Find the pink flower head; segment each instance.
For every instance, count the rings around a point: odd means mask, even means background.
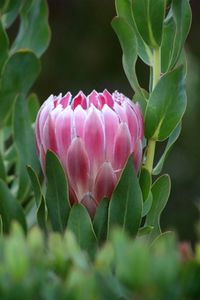
[[[48,149],[52,151],[58,156],[67,176],[70,192],[70,201],[72,204],[78,202],[83,204],[93,216],[100,200],[104,197],[110,198],[129,156],[133,154],[135,168],[137,172],[141,162],[142,153],[143,125],[143,119],[138,104],[134,104],[131,100],[116,91],[112,95],[105,89],[102,94],[94,91],[86,97],[81,91],[73,98],[69,91],[63,98],[61,94],[57,97],[52,95],[43,103],[37,116],[35,129],[37,150],[43,171],[45,173],[45,154]]]

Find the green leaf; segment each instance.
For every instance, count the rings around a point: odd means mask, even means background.
[[[29,165],[27,167],[28,174],[31,181],[32,186],[34,193],[35,198],[36,206],[39,207],[41,201],[42,195],[41,187],[39,181],[38,177],[34,169]]]
[[[16,171],[17,175],[15,182],[17,186],[17,193],[16,195],[18,200],[19,200],[22,204],[25,199],[26,201],[26,198],[30,189],[30,181],[28,175],[26,171],[26,167],[24,163],[24,162],[19,154],[18,155],[17,163],[16,167]]]
[[[25,165],[30,164],[37,172],[40,169],[35,147],[35,143],[34,130],[33,130],[31,122],[29,118],[28,106],[26,101],[24,97],[21,95],[19,95],[16,100],[15,106],[14,109],[14,118],[13,122],[14,126],[14,140],[18,150],[19,154]]]
[[[180,122],[185,110],[187,101],[186,96],[184,84],[185,84],[183,69],[184,68],[180,67],[164,75],[163,75],[150,96],[147,107],[145,117],[145,137],[150,138],[161,141],[166,139],[171,133],[177,125]]]
[[[16,97],[19,93],[26,94],[32,85],[39,73],[40,69],[40,65],[39,61],[36,57],[32,52],[27,50],[22,50],[24,51],[19,51],[12,55],[8,60],[4,67],[0,84],[1,89],[0,90],[0,99],[1,103],[0,118],[0,124],[2,124],[9,115],[12,109],[12,106]]]
[[[7,35],[0,21],[0,54],[1,52],[0,59],[0,75],[2,71],[2,69],[8,57],[8,51],[9,43]]]
[[[150,211],[147,216],[146,221],[146,225],[153,226],[153,229],[149,236],[150,241],[151,240],[153,239],[161,233],[160,224],[160,217],[163,210],[166,205],[167,202],[170,194],[171,184],[169,176],[165,174],[158,178],[154,183],[152,187],[153,203]]]
[[[96,239],[92,224],[91,219],[85,207],[84,207],[80,204],[76,204],[72,206],[69,217],[67,225],[67,228],[72,231],[75,235],[77,239],[77,241],[79,245],[82,249],[86,250],[93,256],[96,246]]]
[[[105,198],[101,200],[100,203],[97,208],[96,211],[94,218],[93,223],[94,230],[97,237],[98,242],[100,243],[106,240],[107,236],[108,222],[108,213],[109,199],[107,198]]]
[[[27,170],[31,181],[33,190],[34,192],[35,200],[37,208],[37,220],[39,225],[41,229],[45,229],[46,231],[46,217],[47,219],[46,212],[46,206],[43,194],[42,193],[40,183],[37,175],[33,168],[31,166],[27,166]]]
[[[58,159],[54,153],[50,151],[47,151],[46,158],[46,171],[47,181],[46,202],[50,219],[52,226],[53,230],[61,232],[65,230],[68,218],[70,209],[68,198],[68,187],[64,171]]]
[[[29,95],[28,100],[28,106],[29,114],[31,122],[32,123],[34,123],[36,119],[36,117],[40,107],[40,103],[38,98],[36,94],[32,93],[33,94]]]
[[[3,158],[0,152],[0,179],[3,179],[1,180],[6,181],[6,172],[4,163]]]
[[[19,12],[21,9],[24,3],[24,0],[16,0],[14,1],[10,0],[8,4],[6,9],[6,13],[2,16],[2,19],[3,27],[7,29],[8,28],[10,27],[17,17]]]
[[[160,46],[162,41],[162,37],[163,25],[165,9],[165,0],[132,0],[132,11],[133,15],[138,31],[145,42],[145,43],[151,47],[155,48]]]
[[[151,191],[150,191],[148,196],[146,200],[144,201],[143,206],[142,217],[146,216],[149,212],[152,206],[153,200],[153,196]]]
[[[28,1],[24,6],[20,16],[20,25],[19,32],[13,44],[12,51],[13,52],[17,51],[18,49],[25,48],[31,49],[39,57],[41,56],[48,46],[50,39],[50,30],[48,24],[48,8],[47,4],[45,0],[39,0],[35,1]]]
[[[137,27],[133,18],[132,13],[132,9],[131,0],[126,0],[120,1],[122,0],[116,0],[115,3],[117,14],[120,18],[121,17],[126,20],[126,21],[133,29],[137,39],[138,49],[137,47],[138,53],[138,54],[140,57],[146,64],[151,65],[152,63],[152,54],[151,50],[146,44],[141,37],[137,29]]]
[[[148,197],[151,186],[151,182],[152,182],[151,178],[151,174],[149,172],[146,168],[142,167],[139,180],[140,186],[142,193],[143,197],[143,201],[145,201],[147,198]]]
[[[10,228],[11,222],[14,220],[18,221],[22,226],[25,231],[26,231],[26,223],[24,214],[21,206],[20,205],[13,196],[10,191],[6,184],[0,179],[0,213],[3,223],[3,228],[4,232],[8,232]]]
[[[191,25],[191,21],[192,17],[191,8],[188,0],[173,0],[172,4],[172,8],[173,16],[176,26],[176,34],[174,40],[173,54],[171,62],[171,67],[173,67],[176,63],[177,62],[181,52],[186,39]]]
[[[143,226],[145,227],[141,227],[138,232],[138,236],[142,236],[145,235],[150,234],[150,233],[153,229],[153,227],[151,226]]]
[[[143,201],[142,198],[142,192],[141,192],[137,176],[136,176],[135,172],[132,158],[130,157],[123,172],[118,184],[113,193],[112,196],[109,208],[109,214],[108,218],[109,222],[109,232],[111,227],[117,225],[122,226],[124,230],[128,231],[132,236],[136,235],[141,222],[142,206]]]
[[[30,183],[28,175],[26,171],[26,165],[29,164],[35,169],[39,171],[40,168],[38,159],[36,154],[34,132],[30,122],[29,117],[27,103],[25,99],[22,95],[19,95],[16,100],[14,110],[14,116],[13,120],[14,130],[13,135],[14,133],[14,142],[16,146],[19,158],[17,162],[18,167],[17,167],[19,178],[19,182],[18,199],[23,200],[26,196],[28,192],[30,187]]]
[[[162,170],[164,163],[170,152],[174,144],[178,138],[180,134],[181,130],[181,122],[173,131],[170,135],[165,149],[164,152],[159,160],[157,164],[154,168],[153,171],[153,175],[159,175]]]
[[[163,39],[161,47],[161,72],[164,73],[168,71],[169,70],[172,57],[173,53],[174,43],[176,30],[176,26],[174,21],[173,16],[171,16],[168,21],[164,22],[163,33]]]
[[[115,17],[112,21],[111,25],[112,25],[113,28],[119,39],[122,48],[123,54],[122,61],[124,70],[127,77],[132,88],[140,94],[142,94],[137,78],[135,70],[135,66],[137,58],[137,41],[134,33],[133,30],[127,22],[123,18],[119,17]]]

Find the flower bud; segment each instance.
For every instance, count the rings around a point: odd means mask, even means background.
[[[110,198],[117,183],[129,156],[133,154],[134,164],[137,172],[141,163],[142,153],[143,125],[143,119],[138,104],[134,104],[131,100],[116,91],[112,95],[105,89],[102,94],[94,91],[86,97],[81,91],[73,99],[69,91],[63,98],[60,94],[58,97],[52,95],[47,99],[41,107],[36,120],[35,132],[36,136],[36,147],[44,174],[45,172],[45,155],[48,149],[53,151],[59,158],[68,179],[70,198],[71,204],[79,202],[83,204],[93,216],[100,200],[104,197]]]

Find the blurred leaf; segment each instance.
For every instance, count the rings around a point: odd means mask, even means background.
[[[141,236],[149,234],[153,229],[153,227],[151,226],[143,226],[145,227],[141,227],[138,232],[138,236]]]
[[[159,175],[162,170],[164,163],[170,152],[174,144],[178,138],[180,134],[181,130],[181,122],[173,131],[170,135],[165,149],[164,152],[159,160],[157,164],[153,170],[153,175]]]
[[[133,30],[130,26],[123,18],[119,17],[115,17],[112,21],[112,23],[111,24],[114,30],[117,35],[121,45],[123,53],[122,61],[124,70],[127,77],[132,88],[140,94],[142,94],[142,92],[138,82],[135,70],[135,66],[137,58],[137,42],[136,37]]]
[[[4,163],[3,158],[0,152],[0,179],[3,179],[1,180],[6,181],[6,172]]]
[[[8,3],[6,10],[6,12],[2,17],[2,21],[3,27],[7,29],[9,27],[10,27],[17,17],[19,12],[21,9],[24,3],[24,0],[10,0]]]
[[[11,56],[4,67],[0,84],[1,87],[0,92],[0,104],[1,108],[0,113],[0,125],[6,119],[12,110],[12,106],[16,97],[18,93],[26,94],[35,80],[38,75],[40,70],[40,66],[39,61],[33,53],[27,50],[22,50],[24,51],[19,51]]]
[[[30,164],[37,172],[40,168],[39,163],[36,153],[35,144],[34,131],[31,125],[30,118],[29,120],[29,115],[27,103],[25,99],[22,95],[19,95],[16,100],[15,106],[14,109],[14,121],[13,119],[14,127],[14,141],[17,147],[19,154],[25,165]]]
[[[32,50],[39,57],[41,56],[48,46],[50,39],[50,30],[48,24],[48,9],[47,4],[45,0],[39,0],[35,1],[27,1],[23,8],[21,12],[20,19],[20,25],[19,32],[13,44],[12,53],[19,49],[23,48],[27,48]]]
[[[3,28],[2,24],[1,23],[0,21],[0,55],[1,53],[0,58],[0,75],[2,71],[2,69],[8,57],[8,51],[9,43],[7,35]]]
[[[37,220],[39,225],[41,229],[45,229],[46,231],[46,221],[47,217],[46,212],[46,206],[43,194],[42,193],[40,183],[37,175],[33,168],[31,166],[27,166],[27,170],[31,181],[33,190],[34,192],[35,200],[37,208]]]
[[[31,123],[34,123],[36,119],[36,117],[40,107],[40,103],[38,98],[37,95],[32,93],[33,94],[29,95],[28,100],[28,107]]]
[[[0,0],[0,14],[1,16],[4,12],[4,10],[5,12],[8,5],[9,1],[9,0]]]
[[[100,242],[105,241],[107,237],[108,221],[108,215],[109,199],[107,198],[105,198],[101,200],[96,210],[95,217],[94,215],[93,225],[95,233],[97,237],[98,242]]]
[[[77,239],[78,243],[82,249],[86,250],[92,255],[94,254],[96,246],[96,237],[93,228],[92,224],[91,219],[85,207],[84,207],[80,204],[77,204],[73,205],[70,211],[67,227],[70,230],[74,233]]]
[[[66,227],[70,209],[68,198],[68,187],[64,171],[58,159],[54,153],[50,151],[47,151],[46,158],[46,171],[47,181],[46,202],[48,210],[48,215],[49,215],[53,230],[61,232],[65,232],[64,231]]]
[[[36,154],[35,145],[34,133],[29,118],[27,103],[25,99],[22,95],[19,95],[16,100],[14,110],[13,127],[14,125],[14,142],[17,148],[19,158],[17,162],[18,168],[19,183],[18,198],[22,201],[26,196],[28,192],[30,187],[30,183],[28,175],[26,171],[26,165],[29,164],[38,171],[40,168],[38,159]]]
[[[149,97],[149,95],[146,90],[142,89],[140,90],[142,90],[142,94],[136,92],[134,95],[133,99],[135,103],[138,102],[139,104],[143,115],[145,115],[146,108],[148,100],[147,102],[147,100]]]
[[[20,205],[13,196],[10,191],[6,184],[0,179],[0,214],[2,218],[3,224],[3,228],[4,232],[8,232],[10,228],[11,223],[13,220],[17,220],[22,226],[25,231],[26,231],[26,223],[24,214],[21,206]]]
[[[169,176],[165,174],[158,178],[154,183],[152,187],[153,203],[151,209],[146,218],[146,225],[149,226],[147,225],[153,226],[153,229],[149,236],[149,239],[153,239],[161,233],[160,224],[160,217],[163,210],[166,205],[167,202],[170,194],[171,184]]]
[[[141,192],[137,176],[136,175],[132,158],[130,157],[122,174],[118,184],[113,193],[110,203],[109,210],[108,222],[109,229],[115,225],[122,226],[124,230],[127,230],[132,236],[136,235],[141,222],[142,206],[143,201],[142,198],[142,192]]]
[[[184,80],[183,67],[178,67],[178,68],[162,76],[155,88],[150,96],[147,107],[145,117],[145,138],[152,138],[156,140],[165,140],[171,133],[180,121],[184,113],[186,106],[186,95],[184,85],[185,84]]]
[[[151,47],[155,48],[160,46],[162,41],[163,22],[164,18],[165,8],[165,0],[132,0],[132,11],[133,15],[138,31],[145,42],[145,43]]]
[[[176,63],[182,50],[185,41],[189,31],[191,25],[191,21],[192,17],[191,8],[188,0],[173,0],[172,4],[172,8],[174,20],[176,25],[176,33],[174,41],[173,54],[171,62],[171,66],[173,67]]]
[[[139,180],[140,186],[142,193],[143,197],[143,201],[145,201],[147,198],[148,197],[151,186],[151,182],[152,182],[151,178],[151,174],[149,172],[146,168],[142,167]]]

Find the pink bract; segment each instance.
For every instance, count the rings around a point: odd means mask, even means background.
[[[45,155],[48,149],[52,151],[58,156],[67,176],[70,190],[70,200],[71,204],[78,202],[83,204],[88,210],[91,216],[93,216],[100,200],[104,197],[110,198],[117,183],[129,156],[133,154],[135,168],[137,172],[140,166],[142,156],[143,124],[143,120],[139,105],[134,103],[122,94],[116,91],[111,94],[105,89],[102,94],[94,91],[86,97],[81,91],[73,98],[69,91],[63,98],[62,95],[56,96],[51,95],[42,105],[37,116],[35,128],[36,142],[36,147],[44,174],[45,172]]]

